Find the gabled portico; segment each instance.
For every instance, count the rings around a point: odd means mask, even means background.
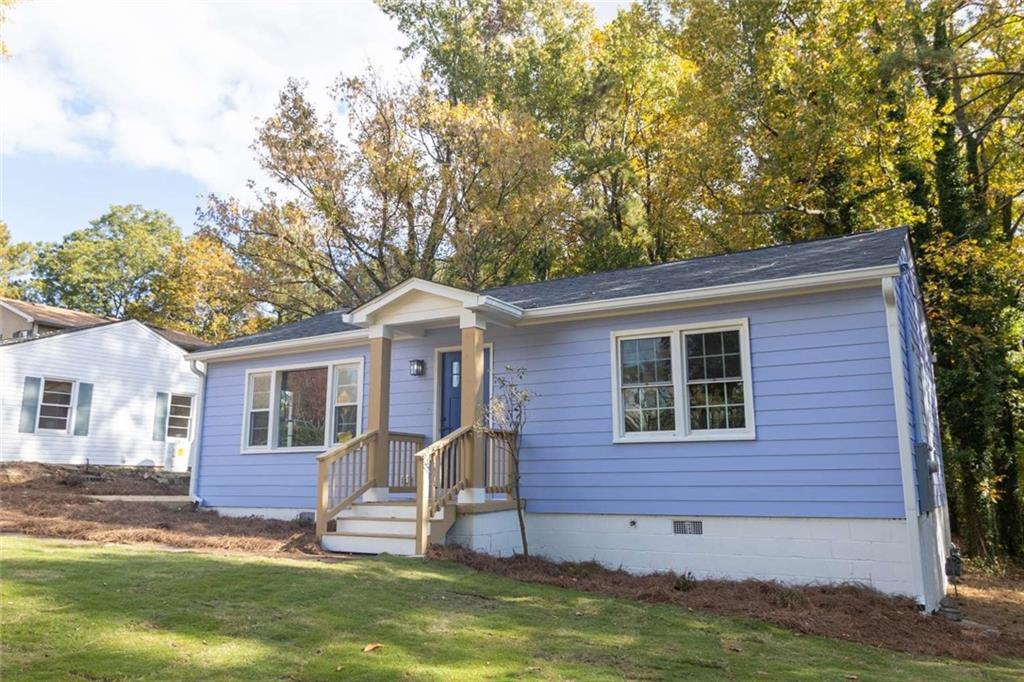
[[[411,279],[349,313],[346,322],[366,328],[369,338],[368,413],[365,433],[319,456],[317,531],[320,536],[327,534],[327,523],[352,506],[374,504],[393,514],[402,503],[408,504],[409,481],[416,480],[415,551],[421,553],[434,536],[452,525],[455,505],[478,505],[488,502],[488,493],[509,493],[511,469],[507,463],[508,455],[484,426],[485,333],[488,325],[506,325],[521,317],[522,310],[496,299],[423,280]],[[395,338],[421,337],[430,330],[458,327],[461,353],[461,425],[425,448],[426,436],[390,431],[392,348]],[[353,551],[373,551],[358,549],[372,544],[360,539]],[[398,528],[398,517],[388,517],[394,524]],[[390,534],[405,539],[409,533]]]

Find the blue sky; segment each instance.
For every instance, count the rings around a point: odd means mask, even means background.
[[[148,3],[58,2],[40,0],[15,4],[3,29],[10,54],[0,65],[0,215],[17,241],[55,240],[104,213],[110,204],[137,203],[169,213],[186,232],[193,229],[196,208],[209,193],[246,197],[246,180],[263,181],[249,148],[256,123],[272,111],[277,94],[289,76],[308,80],[308,91],[323,111],[331,108],[327,90],[339,74],[359,74],[370,64],[388,80],[413,77],[417,64],[402,61],[397,48],[405,42],[391,21],[367,0],[342,2]],[[595,0],[598,21],[607,22],[625,2]]]

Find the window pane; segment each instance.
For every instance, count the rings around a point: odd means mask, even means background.
[[[741,367],[740,356],[738,355],[728,355],[724,356],[725,369],[724,376],[727,378],[737,378],[741,377]]]
[[[723,429],[727,427],[726,416],[726,408],[722,407],[712,407],[708,409],[709,428],[714,429]]]
[[[686,394],[690,411],[690,429],[738,429],[745,428],[743,369],[740,352],[740,332],[735,330],[694,334],[684,334],[684,344],[688,351],[686,379],[688,383]]]
[[[728,428],[745,428],[745,412],[743,407],[728,407]]]
[[[269,422],[269,411],[250,412],[249,425],[249,446],[265,446],[268,444]]]
[[[687,378],[691,380],[702,380],[706,378],[705,366],[703,358],[699,357],[689,357],[687,361]]]
[[[705,355],[722,354],[722,333],[710,333],[704,335],[705,349]]]
[[[697,430],[698,429],[707,429],[707,411],[703,408],[698,408],[696,409],[691,409],[690,414],[690,423],[691,429]]]
[[[338,443],[343,442],[355,436],[358,429],[357,420],[357,407],[354,405],[336,406],[334,409],[334,443]]]
[[[66,430],[67,426],[67,420],[63,419],[46,417],[40,417],[38,427],[41,429],[47,429]]]
[[[269,373],[250,375],[250,409],[269,409],[270,403],[270,392],[271,376]]]
[[[622,399],[624,430],[629,433],[638,432],[674,430],[675,426],[672,379],[671,336],[662,336],[650,338],[623,340],[619,342],[620,358],[620,374],[622,381]]]
[[[659,430],[664,431],[670,431],[675,429],[675,414],[674,409],[663,409],[659,411]]]
[[[40,406],[40,416],[47,417],[55,417],[63,419],[66,419],[68,415],[69,409],[68,407],[59,405],[48,405],[44,404]]]
[[[48,390],[45,390],[43,394],[41,402],[49,404],[66,405],[71,405],[71,395],[70,391],[66,393]],[[47,382],[47,387],[49,387],[49,382]]]
[[[326,426],[327,368],[315,368],[280,372],[279,379],[278,447],[323,446]]]
[[[724,364],[722,356],[717,355],[715,356],[709,356],[705,358],[706,378],[711,379],[724,378]]]
[[[334,404],[342,404],[355,403],[358,398],[358,368],[352,364],[334,367],[334,377],[335,389]]]
[[[724,352],[737,354],[740,352],[739,335],[739,331],[731,331],[723,332],[723,340]]]
[[[179,438],[184,439],[188,438],[188,427],[174,426],[169,425],[167,431],[167,436],[173,438]]]

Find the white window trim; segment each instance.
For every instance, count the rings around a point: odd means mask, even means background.
[[[353,364],[358,365],[357,404],[357,421],[358,435],[363,432],[363,417],[364,355],[355,357],[341,358],[318,362],[269,366],[247,369],[245,373],[244,388],[242,426],[240,436],[240,454],[281,454],[318,452],[334,446],[329,445],[332,429],[334,398],[332,393],[333,379],[333,368],[338,365]],[[325,393],[325,408],[326,422],[323,441],[318,445],[283,447],[276,446],[278,434],[278,374],[283,371],[327,368],[327,389]],[[248,446],[250,408],[250,395],[249,388],[251,375],[270,373],[270,405],[268,423],[268,444],[264,446]]]
[[[164,427],[164,432],[165,440],[173,439],[180,440],[191,441],[195,422],[196,394],[187,392],[178,392],[168,391],[168,407]],[[169,433],[172,402],[175,396],[180,397],[188,397],[190,400],[190,409],[187,435],[183,438],[172,436]]]
[[[35,419],[35,431],[53,434],[71,435],[73,428],[78,394],[79,382],[75,379],[47,376],[41,378],[40,390]],[[66,427],[62,429],[56,429],[40,426],[41,411],[43,406],[43,397],[45,393],[45,385],[47,381],[62,382],[70,382],[72,385],[71,401],[68,407],[68,415]]]
[[[756,427],[754,419],[753,388],[750,354],[749,323],[747,318],[735,319],[628,330],[613,331],[610,335],[613,434],[612,443],[679,442],[754,440],[756,436]],[[745,428],[691,431],[689,425],[689,411],[685,391],[682,338],[683,333],[700,333],[734,330],[740,331],[740,350],[744,389]],[[676,410],[676,430],[670,431],[625,433],[622,405],[621,370],[619,362],[619,342],[625,339],[648,338],[669,335],[672,355],[673,394]]]

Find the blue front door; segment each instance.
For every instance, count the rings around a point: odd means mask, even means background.
[[[442,379],[440,393],[440,436],[444,437],[461,426],[461,392],[462,374],[461,351],[451,351],[441,353],[441,375]],[[483,386],[485,407],[490,401],[490,349],[484,349],[484,371]]]

